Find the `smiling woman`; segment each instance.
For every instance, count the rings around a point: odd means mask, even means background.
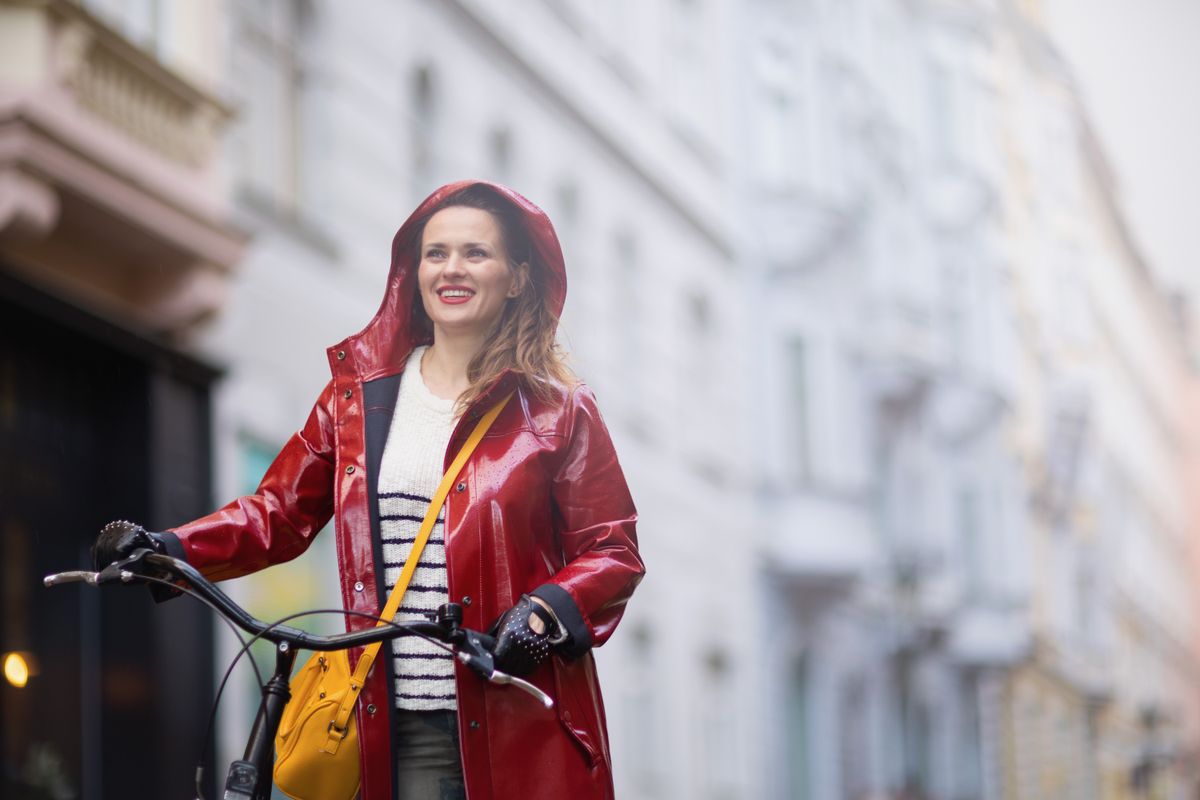
[[[591,649],[609,639],[644,571],[635,534],[636,510],[593,395],[567,368],[555,334],[567,290],[563,256],[550,221],[538,207],[508,187],[474,181],[446,186],[427,198],[396,233],[387,291],[379,311],[365,329],[328,349],[333,376],[307,422],[272,463],[256,492],[202,519],[165,532],[133,535],[129,546],[150,546],[181,555],[212,579],[235,577],[299,555],[334,513],[343,603],[351,611],[377,615],[411,559],[414,566],[395,620],[418,620],[451,600],[462,607],[464,627],[494,631],[496,667],[530,681],[556,700],[553,712],[464,672],[448,654],[416,638],[399,639],[368,675],[356,705],[362,800],[440,798],[611,799],[613,792],[604,713]],[[419,524],[450,462],[480,417],[492,408],[500,411],[457,476],[422,549],[415,546]],[[105,565],[120,553],[122,545],[96,554]],[[370,619],[348,617],[349,629],[367,627]]]

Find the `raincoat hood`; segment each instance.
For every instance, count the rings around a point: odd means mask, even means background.
[[[545,212],[515,190],[500,184],[475,180],[467,180],[444,185],[429,195],[412,213],[395,234],[391,251],[391,265],[384,297],[377,313],[363,329],[329,349],[331,362],[350,360],[358,377],[365,381],[402,371],[405,358],[414,346],[429,343],[430,339],[413,321],[412,300],[417,291],[417,274],[419,263],[419,239],[424,223],[446,197],[469,187],[479,185],[488,187],[517,210],[529,235],[533,261],[530,275],[532,284],[549,298],[551,311],[556,320],[560,318],[566,295],[566,274],[562,250],[552,224]]]

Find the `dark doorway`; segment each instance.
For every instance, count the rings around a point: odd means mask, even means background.
[[[211,621],[207,612],[187,597],[156,605],[143,587],[42,587],[43,574],[89,565],[88,549],[101,525],[114,518],[128,518],[159,530],[210,510],[210,387],[217,375],[213,369],[0,275],[0,599],[0,653],[18,652],[33,669],[23,689],[0,677],[0,751],[4,798],[191,797],[193,771],[212,694]]]

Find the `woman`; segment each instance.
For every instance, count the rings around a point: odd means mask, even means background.
[[[356,717],[362,754],[362,800],[432,796],[485,798],[600,798],[613,796],[604,712],[590,648],[609,638],[644,571],[635,540],[636,511],[593,396],[565,367],[554,338],[567,287],[562,253],[551,223],[542,211],[507,186],[464,181],[443,187],[426,199],[400,228],[393,242],[391,270],[383,303],[366,329],[327,350],[333,375],[302,429],[284,446],[254,495],[237,499],[214,514],[159,535],[136,530],[97,546],[97,560],[105,563],[144,543],[185,558],[211,579],[233,578],[298,556],[333,515],[343,601],[349,610],[378,614],[406,556],[404,536],[479,417],[507,394],[513,395],[459,475],[403,601],[401,617],[450,600],[463,606],[465,627],[487,629],[499,620],[552,653],[539,663],[540,650],[497,645],[498,666],[521,672],[556,700],[550,712],[523,693],[485,683],[453,662],[426,668],[431,652],[397,647],[393,659],[379,658],[359,699]],[[348,630],[370,626],[371,621],[349,615]]]

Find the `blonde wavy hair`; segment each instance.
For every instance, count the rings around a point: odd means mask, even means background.
[[[567,364],[567,355],[556,338],[558,320],[551,297],[545,291],[548,269],[537,256],[519,210],[498,192],[485,185],[472,185],[449,195],[432,208],[414,234],[419,264],[425,224],[437,212],[450,207],[467,207],[486,211],[498,222],[510,272],[519,274],[522,264],[528,265],[520,293],[509,301],[488,336],[484,345],[468,365],[469,386],[458,399],[455,410],[462,414],[506,369],[514,372],[522,386],[541,401],[553,402],[558,394],[556,387],[570,387],[580,381]],[[432,325],[418,290],[413,297],[412,321],[419,339],[432,341]]]

